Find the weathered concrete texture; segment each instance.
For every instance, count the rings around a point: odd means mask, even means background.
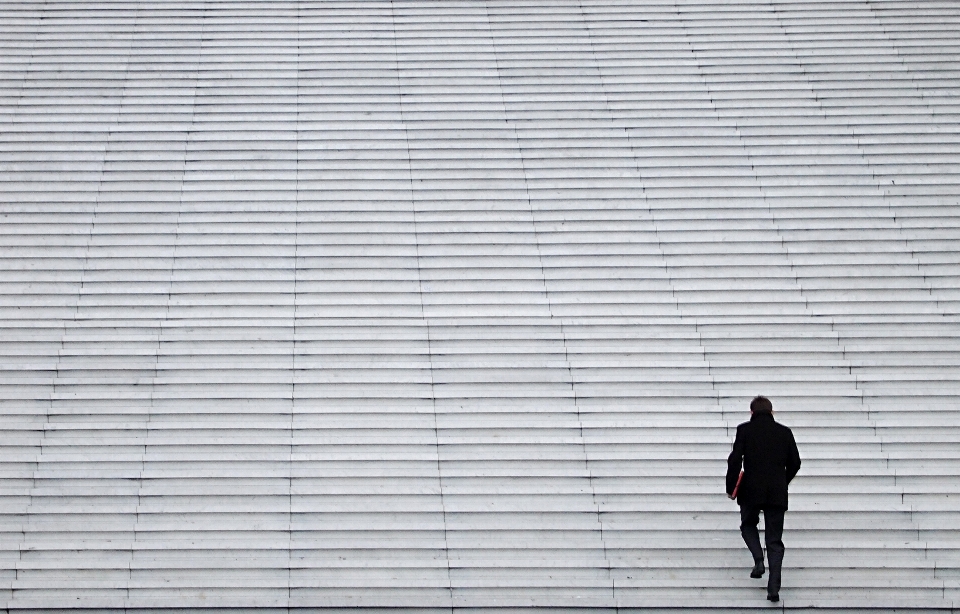
[[[426,613],[534,606],[628,612],[635,608],[734,611],[768,607],[738,533],[737,507],[723,496],[724,458],[751,396],[765,393],[797,435],[805,465],[792,488],[782,608],[960,609],[960,6],[947,1],[595,0],[9,1],[0,8],[0,609],[371,608],[406,607]]]

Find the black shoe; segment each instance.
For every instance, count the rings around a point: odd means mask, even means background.
[[[765,574],[765,569],[763,561],[757,561],[755,565],[750,574],[750,578],[760,578]]]
[[[780,598],[778,592],[769,592],[768,590],[767,597],[768,601],[775,602],[779,602]]]

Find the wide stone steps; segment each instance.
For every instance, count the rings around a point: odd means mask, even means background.
[[[957,9],[944,1],[572,1],[233,1],[17,1],[0,6],[0,599],[4,611],[367,608],[407,608],[421,612],[542,607],[597,611],[742,611],[768,607],[737,531],[737,509],[721,493],[725,457],[750,397],[765,393],[797,437],[805,464],[792,489],[782,607],[795,611],[954,610],[960,603],[958,364],[960,360],[960,156]]]

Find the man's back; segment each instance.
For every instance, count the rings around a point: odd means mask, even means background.
[[[790,429],[776,422],[771,414],[757,413],[752,416],[750,421],[739,425],[733,449],[728,459],[728,469],[726,478],[728,494],[733,492],[742,465],[744,472],[737,499],[741,505],[776,506],[786,509],[788,505],[787,486],[800,469],[800,459],[794,437]]]

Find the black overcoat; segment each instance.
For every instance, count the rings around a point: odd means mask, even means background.
[[[785,426],[776,422],[771,414],[755,413],[748,422],[739,425],[732,451],[729,456],[726,477],[726,491],[728,495],[733,493],[742,465],[744,474],[737,496],[737,502],[741,505],[788,507],[788,485],[798,472],[801,464],[798,450],[792,431]]]

